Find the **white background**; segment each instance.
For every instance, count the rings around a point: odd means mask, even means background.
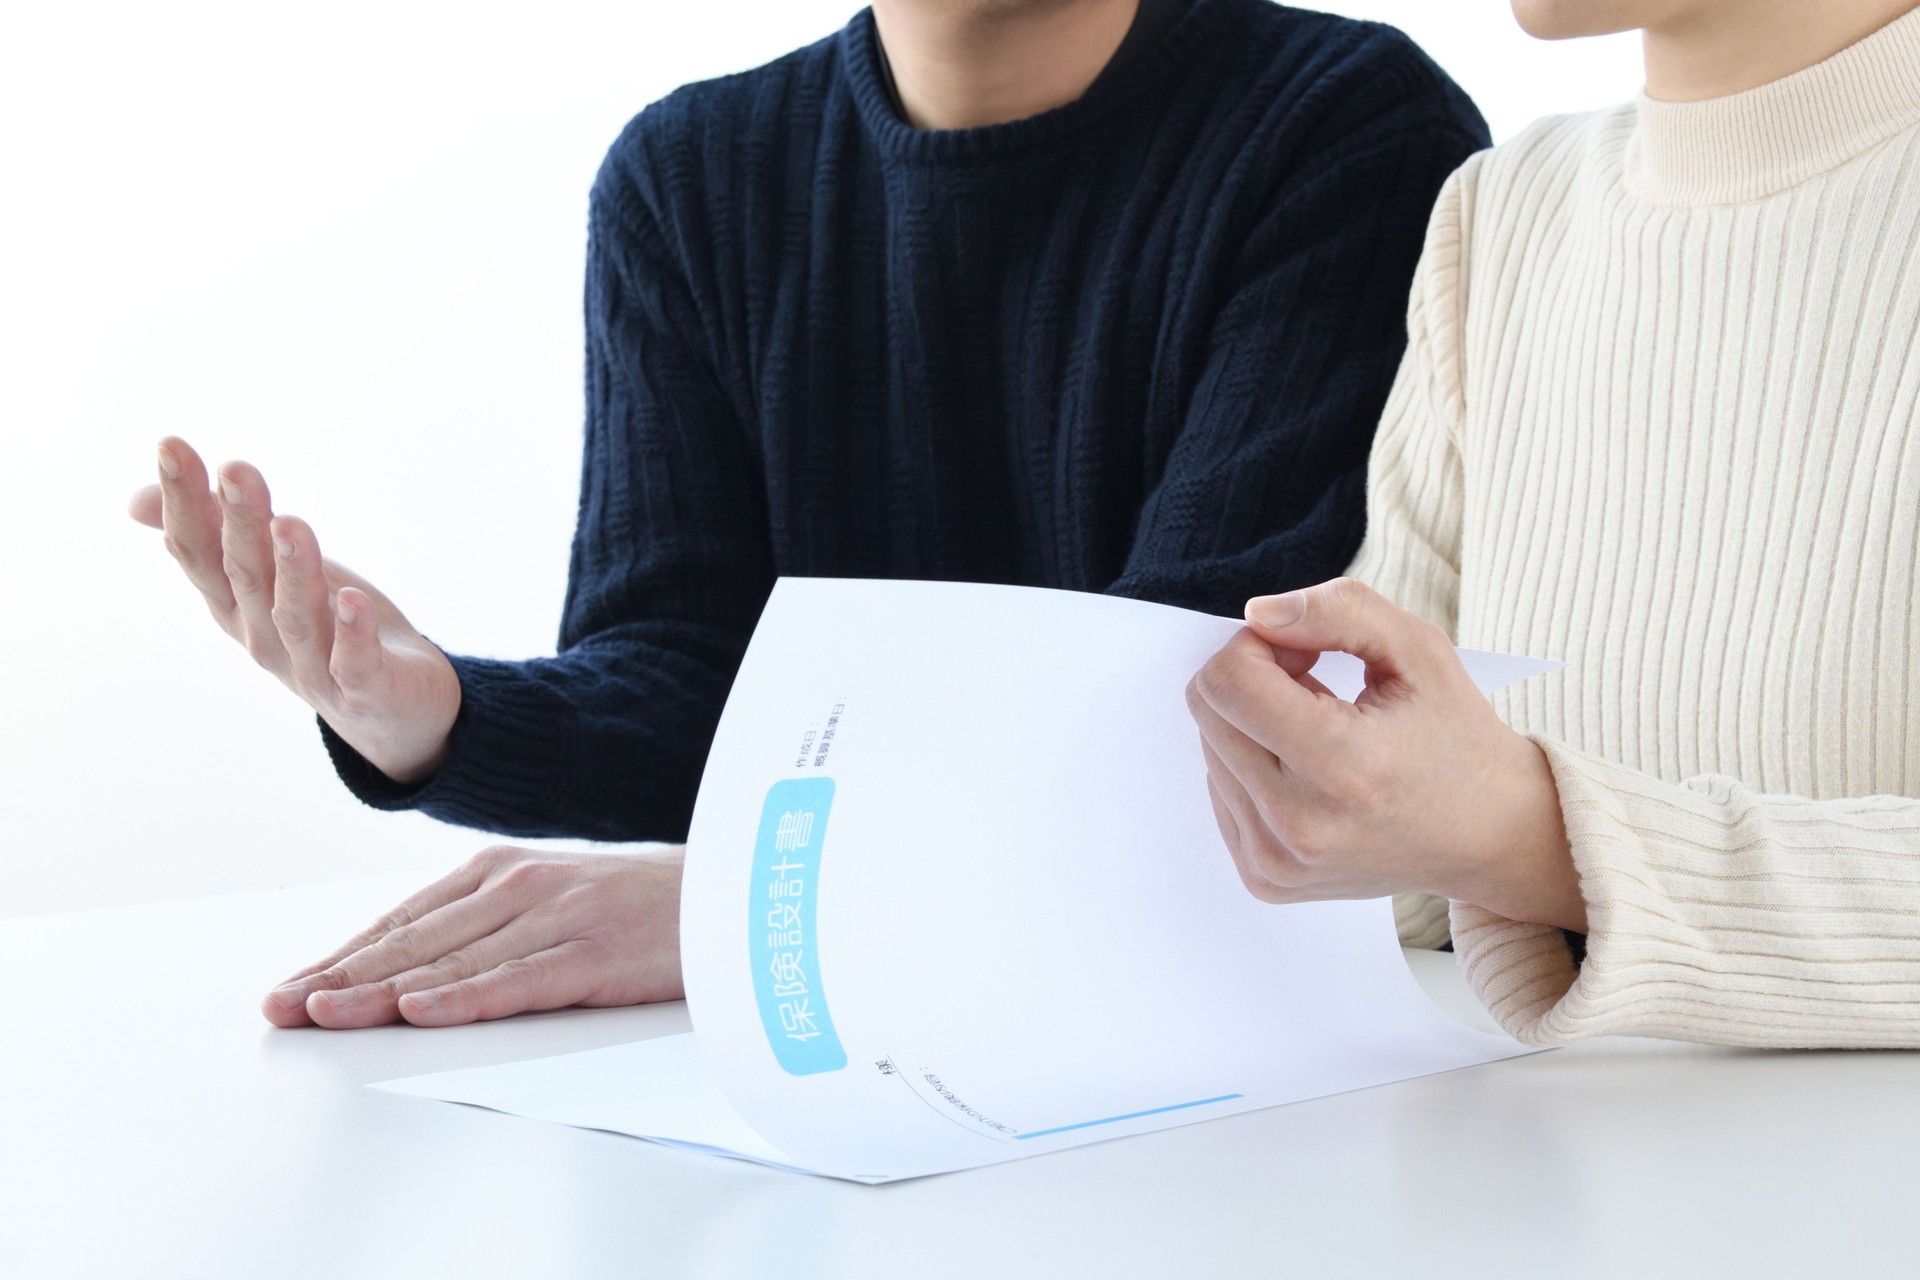
[[[264,469],[281,509],[309,517],[327,550],[381,584],[431,637],[454,649],[505,657],[552,652],[577,489],[581,375],[579,300],[587,190],[604,150],[629,116],[679,83],[756,65],[837,29],[858,6],[850,0],[635,0],[532,5],[354,0],[320,7],[181,1],[164,4],[7,4],[0,16],[0,548],[0,657],[6,677],[0,738],[0,917],[391,871],[433,876],[487,841],[482,834],[364,810],[335,782],[309,715],[216,629],[153,535],[124,518],[125,496],[152,476],[152,443],[179,433],[215,461],[244,456]],[[1405,28],[1473,94],[1501,139],[1537,115],[1619,102],[1639,87],[1638,45],[1631,36],[1548,47],[1522,35],[1501,0],[1350,0],[1321,6]]]

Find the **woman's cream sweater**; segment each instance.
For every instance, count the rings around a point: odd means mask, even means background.
[[[1465,165],[1440,197],[1409,310],[1410,346],[1372,455],[1369,535],[1353,572],[1471,646],[1565,659],[1569,668],[1496,697],[1505,720],[1543,745],[1551,764],[1591,920],[1585,963],[1576,967],[1561,931],[1452,903],[1451,933],[1473,986],[1509,1031],[1540,1045],[1611,1032],[1767,1046],[1920,1046],[1920,254],[1920,10],[1821,64],[1751,92],[1695,104],[1639,103],[1600,114],[1550,119]],[[1446,936],[1447,920],[1429,899],[1401,901],[1402,936],[1432,944]]]

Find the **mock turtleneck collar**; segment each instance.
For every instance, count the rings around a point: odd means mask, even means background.
[[[1920,122],[1920,10],[1914,10],[1820,63],[1786,77],[1738,94],[1696,102],[1674,103],[1638,97],[1636,127],[1626,157],[1629,180],[1639,194],[1664,206],[1694,206],[1742,203],[1785,191],[1838,166]]]

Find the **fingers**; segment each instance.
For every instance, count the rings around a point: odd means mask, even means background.
[[[1245,788],[1209,744],[1203,743],[1208,765],[1208,791],[1216,819],[1237,874],[1251,895],[1263,901],[1280,901],[1258,864],[1257,853],[1260,828],[1258,815]]]
[[[270,495],[263,477],[248,463],[231,461],[222,467],[217,478],[222,560],[247,649],[259,664],[278,675],[288,674],[291,667],[273,620],[275,564],[269,526],[272,516]]]
[[[679,857],[669,855],[556,857],[498,845],[388,913],[319,966],[312,966],[268,995],[262,1009],[275,1025],[343,1028],[375,1025],[401,1019],[423,1026],[451,1025],[576,1004],[613,1005],[679,998],[684,994],[678,963]]]
[[[585,940],[575,939],[524,958],[509,960],[476,976],[446,986],[405,995],[397,1002],[400,1015],[416,1026],[447,1026],[506,1017],[522,1012],[563,1008],[589,1000],[600,982],[598,951]]]
[[[289,683],[318,708],[332,702],[337,691],[331,663],[336,613],[316,537],[303,520],[273,514],[269,490],[257,469],[241,461],[221,467],[215,490],[209,490],[205,465],[187,443],[170,436],[158,446],[159,484],[136,492],[128,506],[133,519],[164,528],[166,544],[228,633],[243,642],[258,663]],[[348,657],[378,667],[378,630],[370,626],[358,632],[362,650]]]
[[[477,890],[498,855],[490,849],[406,899],[323,959],[296,972],[263,998],[262,1012],[273,1025],[286,1027],[312,1025],[305,1008],[311,991],[342,986],[341,976],[320,977],[351,956],[373,945],[390,934],[424,918],[448,904],[466,898]]]
[[[1212,763],[1210,758],[1207,783],[1209,798],[1219,831],[1237,869],[1239,868],[1238,850],[1242,836],[1242,829],[1238,819],[1227,802],[1223,789],[1216,780],[1212,771]]]
[[[1438,649],[1452,657],[1451,645],[1436,626],[1400,608],[1355,579],[1339,578],[1304,590],[1250,600],[1246,607],[1246,621],[1263,639],[1276,646],[1317,651],[1336,650],[1356,655],[1366,664],[1369,687],[1386,680],[1430,675],[1437,669]]]
[[[1276,754],[1201,699],[1191,709],[1200,730],[1216,820],[1242,883],[1255,898],[1271,903],[1293,902],[1321,896],[1307,887],[1312,879],[1304,875],[1305,865],[1326,855],[1316,838],[1324,825],[1312,818],[1319,800],[1317,780],[1289,767],[1285,756]],[[1318,697],[1303,688],[1295,692],[1315,705],[1351,715],[1352,709],[1329,695]],[[1324,771],[1325,760],[1308,754],[1305,768],[1314,775]],[[1291,678],[1275,670],[1270,678],[1291,684]]]
[[[306,1008],[314,1024],[336,1030],[386,1024],[400,1020],[399,1001],[408,993],[432,990],[465,981],[537,955],[562,940],[553,915],[529,912],[502,922],[502,927],[453,947],[439,946],[424,948],[407,944],[374,957],[381,947],[370,948],[366,959],[350,958],[339,967],[344,970],[357,968],[371,976],[337,990],[315,990],[309,995]],[[414,963],[397,962],[393,957],[411,952],[417,957]],[[487,894],[466,902],[488,901]],[[465,904],[456,904],[445,911],[452,911]],[[405,931],[390,936],[397,940]]]
[[[1275,663],[1269,645],[1250,630],[1241,630],[1204,665],[1188,685],[1188,706],[1206,736],[1212,720],[1221,720],[1281,761],[1295,760],[1331,735],[1341,731],[1353,708],[1330,695],[1310,677],[1296,679]]]
[[[481,891],[462,897],[388,933],[351,954],[302,980],[309,993],[338,991],[379,981],[434,961],[495,933],[521,914],[525,905],[499,893]]]
[[[1208,767],[1208,785],[1217,821],[1241,882],[1254,898],[1270,903],[1290,903],[1346,896],[1342,887],[1330,884],[1318,870],[1337,851],[1328,841],[1340,832],[1315,817],[1315,801],[1310,789],[1282,769],[1245,769],[1245,756],[1219,748],[1227,743],[1203,741]]]
[[[1283,769],[1281,759],[1245,733],[1203,699],[1190,709],[1201,733],[1203,750],[1207,756],[1210,768],[1217,765],[1248,786],[1259,787],[1270,785],[1277,780]]]
[[[204,598],[217,620],[232,634],[236,629],[234,596],[222,562],[220,510],[208,488],[207,471],[197,454],[183,441],[169,436],[158,446],[160,517],[166,548]]]
[[[1269,644],[1268,649],[1273,661],[1296,680],[1311,680],[1309,673],[1322,654],[1317,650],[1283,647]],[[1257,634],[1258,628],[1250,628]]]
[[[1255,897],[1274,902],[1287,900],[1276,892],[1271,873],[1276,854],[1284,853],[1274,832],[1273,811],[1285,807],[1294,789],[1282,764],[1273,755],[1213,713],[1203,708],[1195,717],[1202,722],[1202,746],[1207,765],[1209,788],[1223,837],[1244,885]],[[1264,806],[1255,796],[1267,798]]]
[[[271,519],[269,530],[276,561],[273,577],[271,620],[288,660],[295,688],[315,705],[330,703],[336,690],[329,666],[334,639],[334,612],[317,541],[309,525],[295,517],[281,516]]]

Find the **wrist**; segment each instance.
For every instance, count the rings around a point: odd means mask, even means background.
[[[455,714],[435,715],[431,724],[404,725],[382,733],[363,723],[344,725],[330,717],[325,717],[338,736],[376,770],[397,785],[411,787],[423,785],[440,772],[451,753],[451,731],[457,708]]]
[[[374,767],[396,784],[404,786],[422,786],[440,771],[450,753],[450,738],[443,736],[438,742],[422,749],[406,750],[381,750],[363,748],[347,739]]]
[[[412,710],[405,712],[396,711],[358,718],[349,729],[336,722],[335,731],[389,780],[403,787],[425,784],[442,769],[451,752],[451,735],[463,702],[463,685],[449,657],[422,637],[425,676],[403,700]]]
[[[1561,811],[1558,790],[1545,752],[1533,741],[1509,731],[1510,748],[1488,792],[1484,823],[1476,824],[1480,839],[1466,863],[1472,869],[1450,888],[1447,897],[1472,903],[1514,921],[1551,925],[1583,934],[1587,928],[1586,907]]]

